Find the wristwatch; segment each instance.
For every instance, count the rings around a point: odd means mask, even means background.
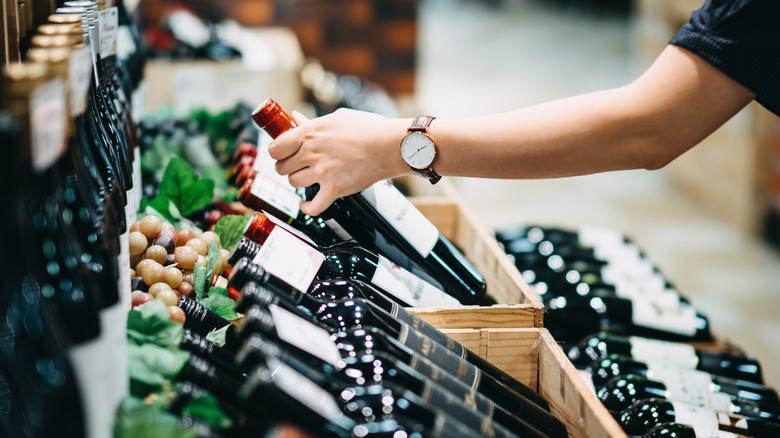
[[[422,115],[414,119],[405,136],[401,142],[401,155],[404,160],[418,175],[429,180],[432,184],[436,184],[442,177],[436,173],[431,166],[436,156],[436,149],[434,140],[427,132],[428,128],[435,117],[426,115]]]

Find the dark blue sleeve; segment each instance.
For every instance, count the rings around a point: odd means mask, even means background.
[[[684,48],[696,54],[756,94],[756,100],[775,114],[780,115],[780,0],[707,0],[701,8],[693,12],[690,19],[669,42]]]

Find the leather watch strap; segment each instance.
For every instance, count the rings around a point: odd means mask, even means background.
[[[408,129],[408,131],[413,132],[426,132],[431,123],[435,118],[435,117],[427,115],[423,115],[416,117],[413,121],[411,125]]]
[[[424,169],[415,170],[417,174],[421,177],[429,180],[432,184],[436,184],[442,177],[435,172],[432,168],[433,167],[429,167]]]

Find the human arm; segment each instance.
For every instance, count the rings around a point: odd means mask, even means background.
[[[428,130],[437,142],[438,154],[432,166],[441,175],[501,178],[551,178],[625,169],[660,168],[702,140],[731,117],[756,96],[696,55],[684,49],[670,45],[644,74],[630,84],[623,87],[581,95],[503,113],[476,117],[435,119]],[[314,200],[301,205],[304,212],[314,215],[321,213],[336,198],[360,191],[376,181],[411,172],[400,156],[399,145],[412,119],[387,119],[377,115],[351,111],[338,112],[302,123],[300,128],[285,133],[271,144],[269,151],[277,161],[277,172],[289,175],[290,184],[300,188],[319,182],[320,192]]]

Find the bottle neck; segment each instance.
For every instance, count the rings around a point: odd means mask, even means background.
[[[268,100],[256,108],[252,115],[253,120],[259,127],[263,129],[274,139],[283,133],[298,126],[291,116],[282,110],[281,106],[272,99]]]

